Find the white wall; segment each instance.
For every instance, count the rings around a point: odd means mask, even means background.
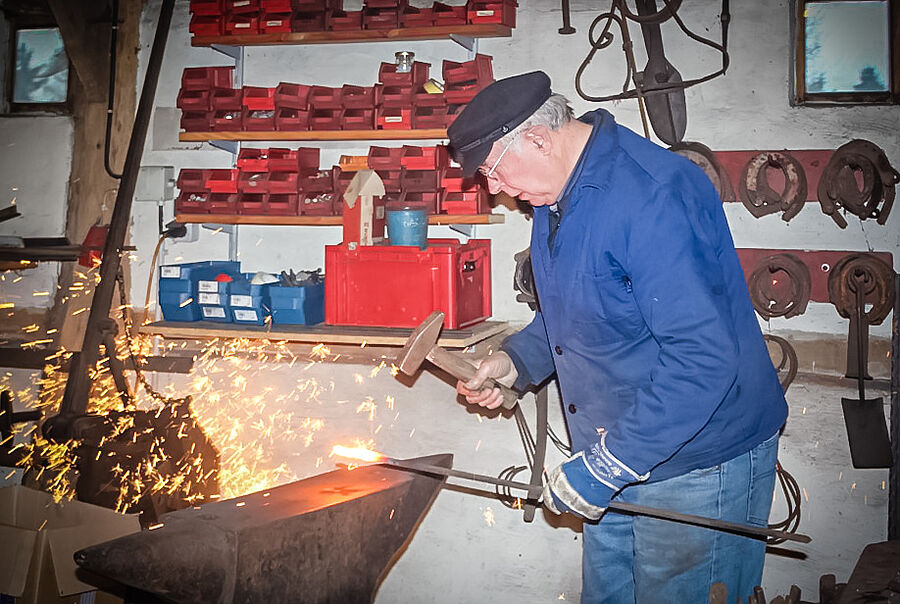
[[[15,203],[22,216],[0,223],[0,236],[33,237],[57,237],[65,235],[68,184],[71,162],[73,128],[71,118],[58,116],[0,117],[0,208]],[[53,301],[58,279],[59,263],[48,262],[23,271],[0,273],[0,302],[13,302],[16,308],[49,308]],[[48,296],[34,294],[48,291]]]

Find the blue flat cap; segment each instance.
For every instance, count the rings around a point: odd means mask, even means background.
[[[541,70],[497,80],[480,91],[464,109],[448,129],[450,151],[456,161],[461,164],[464,176],[472,176],[487,157],[494,143],[530,117],[552,94],[549,77]]]

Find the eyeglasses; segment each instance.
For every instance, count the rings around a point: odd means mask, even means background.
[[[505,155],[521,132],[521,130],[513,135],[509,141],[506,146],[497,158],[489,170],[485,171],[483,168],[479,168],[479,171],[487,178],[492,178],[494,173],[503,157]]]

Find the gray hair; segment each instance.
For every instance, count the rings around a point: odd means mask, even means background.
[[[504,136],[501,140],[509,144],[516,151],[521,143],[519,135],[529,128],[536,126],[544,126],[552,131],[556,131],[574,118],[574,113],[567,98],[563,95],[558,93],[553,93],[530,117]]]

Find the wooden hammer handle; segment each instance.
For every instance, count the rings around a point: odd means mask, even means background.
[[[426,356],[428,360],[451,375],[464,382],[472,378],[476,373],[477,367],[459,355],[446,350],[436,345]],[[501,406],[505,409],[512,409],[517,404],[518,396],[515,391],[493,379],[489,378],[483,385],[483,389],[498,387],[503,395],[503,402]]]

